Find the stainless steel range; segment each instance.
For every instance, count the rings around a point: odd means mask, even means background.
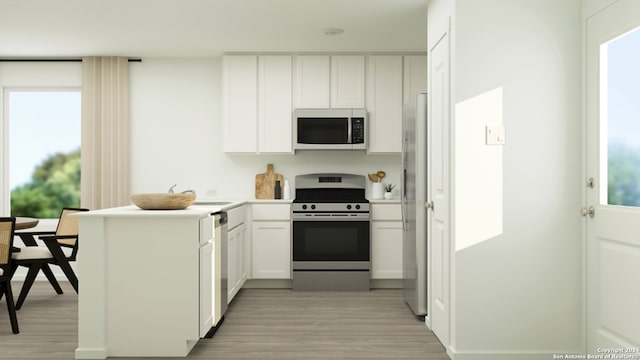
[[[345,174],[309,174],[295,176],[296,190],[292,208],[293,230],[293,290],[369,290],[370,270],[370,208],[365,196],[365,177],[361,175]]]

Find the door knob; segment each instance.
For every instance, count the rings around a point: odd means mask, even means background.
[[[427,209],[431,209],[433,212],[434,208],[434,204],[433,201],[428,201],[430,202],[425,202],[425,206]]]
[[[588,207],[590,208],[582,207],[581,210],[581,215],[584,217],[588,216],[591,218],[593,218],[595,214],[595,210],[593,206]]]

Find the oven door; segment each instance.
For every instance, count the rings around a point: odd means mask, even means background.
[[[368,270],[370,266],[370,225],[369,220],[338,220],[327,219],[323,220],[293,220],[293,270]]]

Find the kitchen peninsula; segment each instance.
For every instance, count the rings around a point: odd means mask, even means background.
[[[211,307],[201,310],[201,295],[211,289],[202,291],[201,277],[211,276],[211,261],[204,265],[201,260],[203,244],[213,237],[213,214],[243,204],[239,202],[226,205],[193,205],[184,210],[142,210],[134,206],[130,206],[86,212],[78,216],[82,247],[78,260],[79,272],[81,280],[79,299],[78,347],[75,354],[76,359],[102,359],[113,356],[186,356],[203,334],[203,324],[211,323]]]

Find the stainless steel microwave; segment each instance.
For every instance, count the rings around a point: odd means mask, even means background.
[[[366,150],[367,115],[366,109],[295,109],[294,114],[293,135],[294,150]]]

